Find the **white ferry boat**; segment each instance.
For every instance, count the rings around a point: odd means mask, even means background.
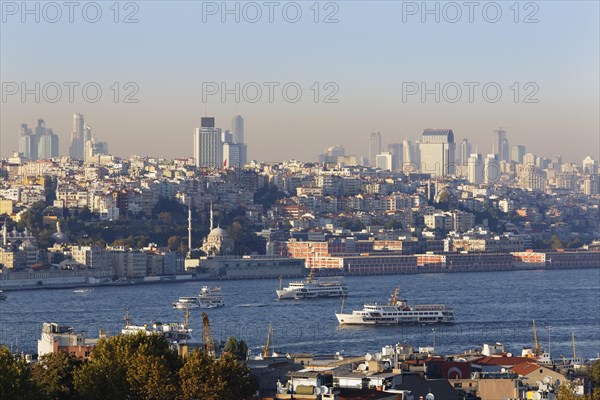
[[[163,336],[171,343],[175,343],[186,342],[191,339],[192,329],[188,327],[188,323],[170,323],[164,324],[160,322],[156,322],[150,325],[146,324],[142,325],[133,325],[129,323],[128,315],[125,316],[126,326],[121,330],[121,334],[128,335],[133,335],[142,332],[147,335],[158,334]]]
[[[350,314],[336,313],[336,316],[340,325],[382,325],[405,324],[423,324],[450,323],[454,322],[455,318],[454,310],[442,304],[425,304],[409,306],[405,300],[397,298],[399,288],[396,289],[392,298],[388,304],[369,303],[365,304],[363,310],[354,311]]]
[[[198,298],[196,297],[180,297],[177,302],[173,303],[173,308],[178,309],[192,309],[199,308],[200,306],[198,302]]]
[[[223,296],[222,296],[220,287],[215,287],[203,286],[200,291],[199,295],[197,297],[200,308],[216,308],[224,306]]]
[[[276,292],[278,299],[301,299],[323,297],[346,297],[348,293],[348,288],[339,281],[323,281],[313,280],[313,271],[311,270],[307,279],[303,281],[290,282],[287,287],[283,288],[281,278],[279,288]]]
[[[180,297],[177,302],[173,303],[173,308],[178,309],[188,309],[203,308],[203,309],[224,307],[224,302],[220,287],[215,287],[203,286],[197,296],[193,297]]]

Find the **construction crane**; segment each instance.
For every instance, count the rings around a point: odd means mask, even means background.
[[[202,339],[203,347],[206,352],[214,357],[216,354],[214,342],[213,342],[209,319],[207,313],[203,311],[202,316],[203,327],[202,330]]]
[[[268,333],[266,345],[263,348],[263,357],[266,358],[269,356],[269,348],[272,344],[272,340],[273,332],[272,323],[270,323]]]
[[[537,330],[535,320],[533,320],[533,333],[535,346],[535,350],[534,354],[538,357],[541,353],[541,349],[539,341],[537,335]]]
[[[393,295],[390,301],[389,305],[396,305],[397,302],[398,292],[399,294],[399,290],[398,286],[395,290]]]

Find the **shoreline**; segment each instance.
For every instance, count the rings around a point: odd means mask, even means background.
[[[242,276],[238,277],[232,276],[193,276],[187,279],[179,279],[173,278],[169,279],[149,280],[130,280],[134,283],[108,283],[96,284],[87,282],[38,285],[11,287],[0,287],[4,293],[18,291],[45,290],[43,289],[58,290],[84,288],[90,288],[113,287],[117,286],[128,287],[140,285],[154,285],[193,282],[208,281],[248,280],[267,279],[279,279],[279,275],[257,275],[253,276]],[[411,271],[380,271],[364,273],[349,273],[345,271],[333,270],[319,271],[314,278],[342,277],[359,276],[363,277],[372,276],[388,276],[443,273],[471,273],[494,272],[527,271],[577,270],[592,269],[600,269],[600,266],[579,266],[575,267],[536,267],[534,268],[522,267],[488,269],[424,269],[424,268]],[[286,276],[285,279],[297,279],[304,278],[306,275],[298,275],[294,276]]]

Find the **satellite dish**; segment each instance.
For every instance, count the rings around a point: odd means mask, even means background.
[[[326,386],[321,386],[321,394],[328,394],[329,390],[330,389]]]
[[[426,400],[435,400],[435,396],[431,393],[428,393],[425,397]]]
[[[549,384],[551,381],[550,377],[546,376],[543,380],[543,381],[545,384]]]
[[[560,386],[561,382],[560,379],[557,379],[555,384],[556,386]]]
[[[382,357],[381,353],[375,353],[375,360],[379,361],[383,358]]]
[[[314,394],[316,395],[320,395],[321,393],[321,388],[318,386],[314,388]]]
[[[369,353],[368,352],[365,356],[365,360],[368,361],[369,361],[373,358],[371,354]]]
[[[533,397],[533,400],[541,400],[542,398],[542,397],[541,393],[537,392],[535,392],[532,397]]]

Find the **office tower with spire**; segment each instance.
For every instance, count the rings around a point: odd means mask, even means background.
[[[73,115],[73,127],[71,137],[71,143],[69,152],[69,156],[73,159],[80,160],[84,160],[84,152],[85,148],[84,133],[85,126],[84,117],[82,114],[78,113]]]
[[[422,135],[422,141],[419,146],[420,154],[420,172],[430,174],[436,177],[441,177],[455,174],[455,162],[456,164],[454,135],[452,129],[425,129]]]
[[[502,142],[501,153],[499,160],[502,161],[510,162],[510,147],[508,139],[505,137]]]
[[[369,165],[373,167],[376,166],[376,156],[381,153],[382,149],[382,137],[380,132],[371,132],[369,138]]]
[[[508,150],[505,150],[505,146],[508,146],[508,142],[506,136],[506,131],[502,128],[498,128],[500,129],[494,131],[494,135],[493,154],[497,155],[497,160],[503,160],[508,161],[508,154],[509,154]],[[506,155],[507,159],[502,158]]]
[[[201,126],[194,131],[194,141],[193,145],[195,165],[199,168],[223,168],[223,146],[221,129],[215,127],[215,121],[214,117],[201,117]]]

